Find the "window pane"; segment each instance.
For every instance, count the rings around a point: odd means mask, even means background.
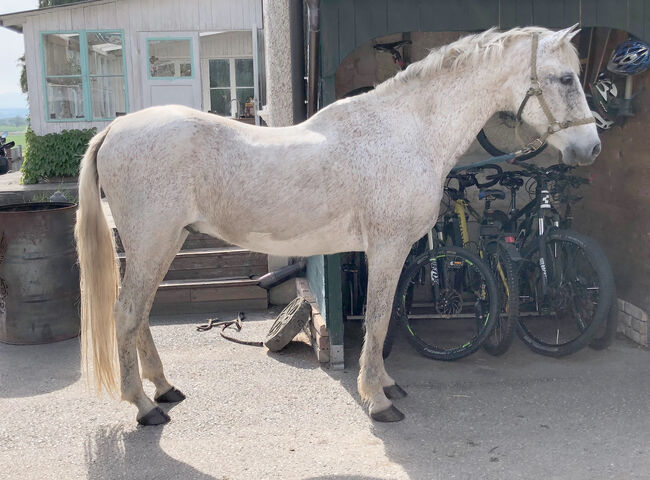
[[[251,87],[254,85],[253,78],[253,59],[235,59],[236,85],[238,87]]]
[[[74,77],[72,78],[47,78],[46,82],[48,106],[48,119],[65,119],[84,118],[84,114],[82,86],[81,77]]]
[[[237,88],[237,99],[239,103],[239,111],[241,116],[246,116],[250,117],[254,116],[254,108],[252,109],[249,108],[249,112],[247,116],[245,108],[246,106],[246,102],[254,97],[254,88]]]
[[[210,87],[230,87],[230,65],[229,60],[225,59],[218,59],[214,60],[209,60],[209,75]]]
[[[126,108],[124,84],[123,77],[90,77],[92,114],[93,118],[115,118],[118,114],[122,114],[126,113]]]
[[[123,71],[123,50],[122,46],[121,35],[117,33],[105,32],[87,34],[88,52],[88,61],[89,73],[92,75],[122,75]]]
[[[211,89],[210,92],[211,103],[211,107],[210,111],[218,114],[223,115],[230,116],[230,101],[231,99],[230,90],[226,89]]]
[[[192,76],[191,61],[191,41],[188,39],[172,40],[148,40],[149,67],[150,77],[187,77]]]
[[[46,75],[81,75],[80,52],[80,43],[78,34],[61,34],[48,34],[43,36],[43,50],[45,57],[45,63]]]

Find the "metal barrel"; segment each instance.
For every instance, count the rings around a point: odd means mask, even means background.
[[[45,203],[29,203],[0,206],[0,342],[12,344],[34,344],[54,342],[78,336],[80,331],[79,309],[80,297],[79,274],[74,239],[76,205],[68,203],[49,202]]]

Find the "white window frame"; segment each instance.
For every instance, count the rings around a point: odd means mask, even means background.
[[[230,88],[231,102],[233,98],[237,98],[237,88],[246,88],[253,89],[254,93],[256,91],[255,84],[255,61],[253,56],[235,56],[233,57],[214,57],[205,59],[206,61],[205,66],[207,74],[206,85],[206,110],[211,110],[212,107],[211,102],[211,90],[225,90],[229,87],[210,87],[209,68],[209,62],[215,60],[229,60]],[[239,86],[236,83],[236,68],[235,66],[236,60],[251,60],[253,63],[253,85]],[[257,110],[254,114],[257,115]],[[226,116],[230,116],[230,112],[229,114]]]

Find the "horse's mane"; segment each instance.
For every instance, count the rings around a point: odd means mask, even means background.
[[[504,47],[508,42],[523,37],[527,37],[534,33],[543,34],[554,33],[546,28],[538,27],[521,27],[502,32],[492,28],[482,33],[465,36],[454,42],[432,50],[424,59],[413,63],[390,79],[378,85],[375,91],[386,91],[418,78],[429,77],[440,71],[452,71],[461,67],[474,65],[487,58],[497,60],[502,56]],[[575,47],[567,40],[566,45],[566,60],[575,71],[579,71],[579,61]]]

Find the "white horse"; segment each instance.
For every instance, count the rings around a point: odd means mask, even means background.
[[[400,421],[404,416],[388,400],[406,394],[385,371],[382,354],[396,284],[410,247],[435,224],[445,177],[491,115],[502,110],[516,111],[524,98],[530,99],[521,113],[524,120],[544,136],[554,132],[547,140],[561,151],[566,164],[591,165],[600,150],[599,138],[578,79],[579,61],[570,40],[576,32],[574,27],[557,32],[530,26],[501,33],[492,30],[465,38],[436,50],[368,93],[336,102],[299,125],[283,128],[258,128],[180,106],[153,107],[118,118],[92,139],[82,162],[76,234],[82,279],[82,347],[85,370],[92,359],[96,388],[114,392],[138,407],[137,421],[149,425],[167,422],[170,418],[144,393],[138,367],[139,357],[143,377],[154,382],[156,402],[178,402],[186,397],[167,381],[149,329],[148,315],[158,286],[189,231],[206,233],[255,251],[284,256],[305,256],[351,251],[366,251],[369,270],[365,341],[360,359],[358,390],[375,421]],[[128,259],[120,291],[113,238],[100,205],[100,185],[105,192]],[[185,155],[191,160],[180,170],[176,159]]]

